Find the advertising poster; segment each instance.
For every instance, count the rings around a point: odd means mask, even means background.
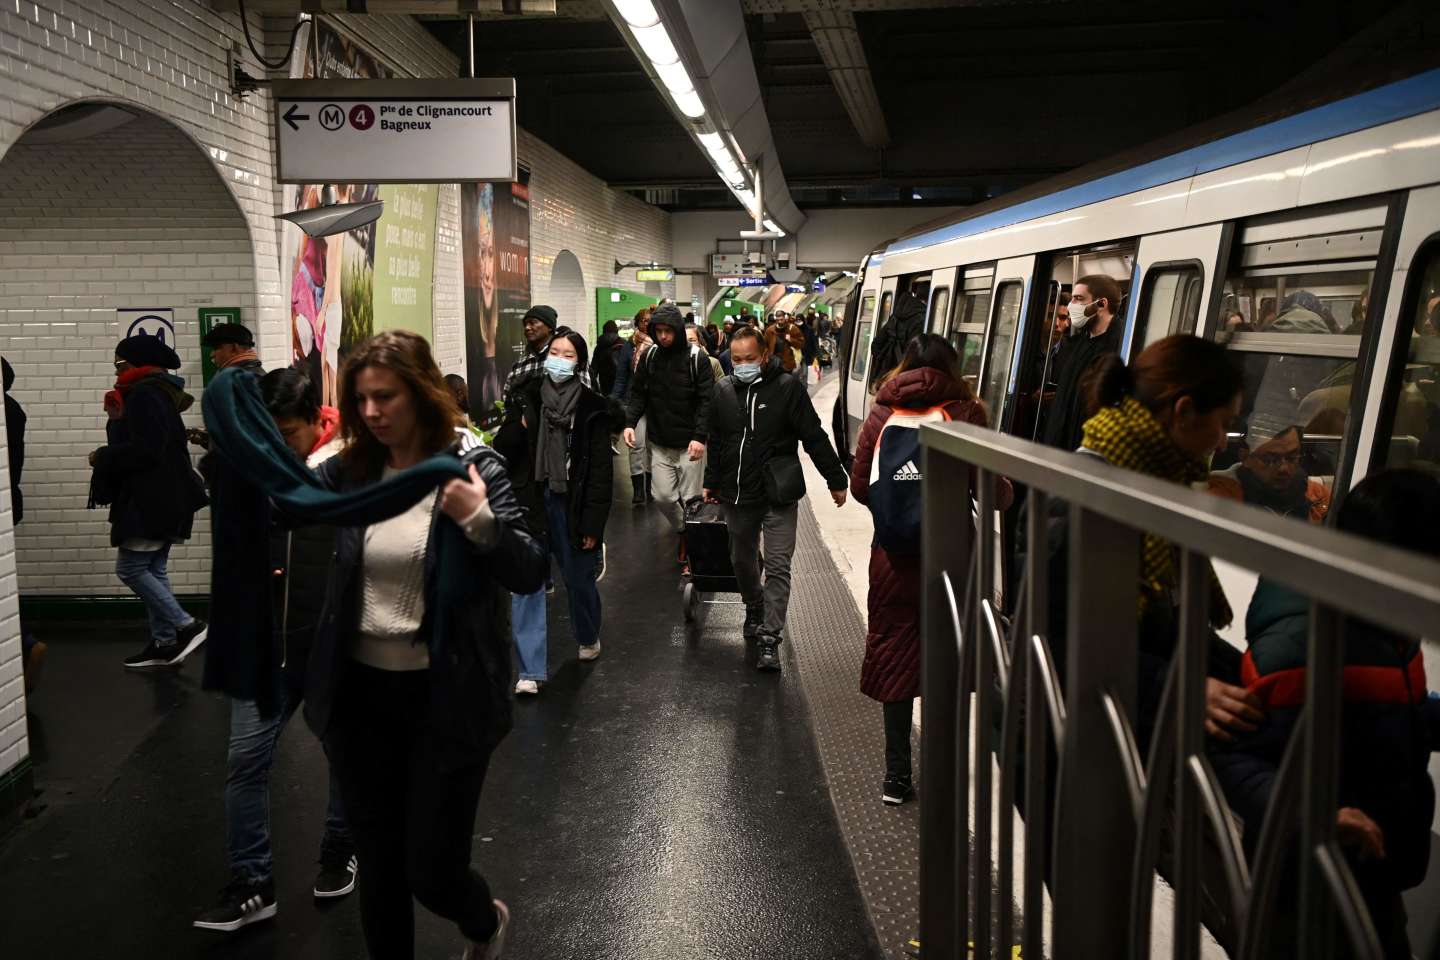
[[[512,365],[525,354],[522,318],[530,304],[530,239],[528,171],[522,168],[520,182],[505,184],[462,184],[461,207],[467,362],[472,418],[482,420],[500,399],[504,381]]]
[[[287,226],[282,233],[282,275],[290,294],[292,364],[305,368],[321,391],[322,403],[334,406],[338,399],[338,372],[351,347],[378,332],[389,329],[410,329],[430,339],[433,335],[432,285],[434,243],[438,188],[433,185],[326,184],[285,185],[284,202],[286,211],[308,209],[321,204],[385,200],[384,214],[374,224],[323,238],[310,238],[297,228]],[[306,55],[293,72],[299,77],[381,79],[392,73],[361,47],[320,22],[313,42],[305,42]]]

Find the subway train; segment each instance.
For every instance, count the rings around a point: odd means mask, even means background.
[[[961,356],[962,372],[988,407],[992,426],[1030,439],[1041,437],[1053,388],[1047,363],[1056,308],[1079,277],[1103,273],[1121,287],[1122,354],[1132,358],[1150,343],[1177,332],[1215,338],[1236,354],[1245,375],[1245,405],[1231,431],[1231,449],[1215,458],[1216,471],[1235,463],[1248,430],[1292,424],[1303,428],[1305,471],[1330,491],[1344,491],[1373,469],[1440,462],[1440,71],[1433,69],[1277,117],[1234,117],[926,224],[868,254],[847,305],[842,388],[834,416],[838,445],[850,449],[874,396],[870,341],[906,291],[925,301],[926,330],[947,336]],[[1245,610],[1255,578],[1233,568],[1221,574],[1236,609]]]

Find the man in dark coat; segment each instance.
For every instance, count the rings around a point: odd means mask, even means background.
[[[117,576],[146,604],[151,636],[143,652],[125,659],[127,669],[149,669],[179,665],[206,639],[207,625],[184,611],[175,598],[166,572],[171,546],[190,539],[194,513],[208,502],[203,487],[190,462],[181,414],[193,404],[193,397],[184,392],[184,379],[169,372],[182,365],[176,353],[159,338],[140,334],[122,340],[115,350],[116,387],[105,396],[107,444],[91,453],[93,502],[110,502],[111,544],[118,549]]]
[[[761,337],[751,328],[737,330],[730,343],[735,372],[716,385],[713,424],[713,445],[705,473],[705,497],[725,504],[732,562],[747,609],[743,634],[757,639],[757,669],[779,671],[778,651],[786,621],[791,584],[790,566],[796,539],[799,500],[806,494],[796,445],[801,443],[823,477],[837,507],[845,503],[849,480],[801,382],[783,370],[779,361],[766,355]],[[762,533],[764,564],[763,586],[760,566]]]
[[[618,324],[613,319],[604,324],[601,335],[597,342],[591,364],[592,371],[596,382],[595,387],[603,395],[608,397],[612,394],[617,374],[617,355],[623,342],[619,334]]]
[[[1045,416],[1043,439],[1044,444],[1072,451],[1079,447],[1084,423],[1088,418],[1082,386],[1085,375],[1101,355],[1120,352],[1122,341],[1122,328],[1117,319],[1122,297],[1120,286],[1111,278],[1102,274],[1081,277],[1074,285],[1067,308],[1071,336],[1064,341],[1053,362],[1057,387]]]
[[[661,505],[677,535],[684,531],[682,504],[699,495],[702,487],[714,376],[706,353],[686,340],[682,316],[677,308],[667,303],[654,310],[648,325],[655,344],[636,365],[626,404],[625,442],[632,450],[638,446],[635,428],[641,418],[645,418],[654,499]]]
[[[898,366],[908,342],[924,330],[926,302],[908,290],[897,298],[890,317],[875,336],[871,346],[870,376],[876,380]]]
[[[231,696],[225,803],[231,881],[216,904],[193,922],[197,928],[228,932],[274,916],[269,779],[278,740],[303,698],[305,671],[319,619],[334,542],[333,527],[309,526],[291,530],[275,525],[270,541],[269,576],[259,584],[271,599],[270,635],[259,641],[245,630],[227,639],[218,628],[207,649],[206,680],[224,688],[240,678],[218,676],[219,671],[255,671],[257,695],[262,688],[275,699],[262,710],[259,696]],[[290,449],[314,469],[339,452],[338,410],[319,406],[319,393],[303,371],[293,368],[274,371],[261,378],[260,389],[267,408]],[[332,770],[319,861],[321,866],[312,890],[317,900],[343,897],[355,888],[358,865]],[[267,890],[271,899],[253,910],[236,891]],[[222,483],[234,486],[245,482],[221,465]],[[235,643],[229,657],[218,656],[229,639]],[[229,504],[216,502],[217,514]],[[246,589],[244,597],[252,600],[254,592]],[[218,451],[211,458],[224,461]]]

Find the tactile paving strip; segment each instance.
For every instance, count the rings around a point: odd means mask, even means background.
[[[793,584],[789,610],[790,654],[797,665],[800,685],[812,715],[812,725],[836,812],[873,925],[887,958],[903,960],[907,940],[918,935],[919,855],[919,803],[889,808],[880,802],[884,767],[884,740],[881,705],[859,691],[866,623],[820,536],[818,523],[807,501],[803,503],[792,570]],[[921,767],[917,742],[914,747],[917,788]]]

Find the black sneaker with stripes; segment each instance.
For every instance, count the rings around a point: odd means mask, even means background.
[[[257,883],[237,877],[225,887],[216,906],[202,914],[193,924],[197,928],[229,932],[237,930],[249,924],[274,917],[277,911],[272,879]]]
[[[314,896],[318,899],[328,899],[346,896],[355,889],[358,869],[356,856],[323,858],[313,889]]]

